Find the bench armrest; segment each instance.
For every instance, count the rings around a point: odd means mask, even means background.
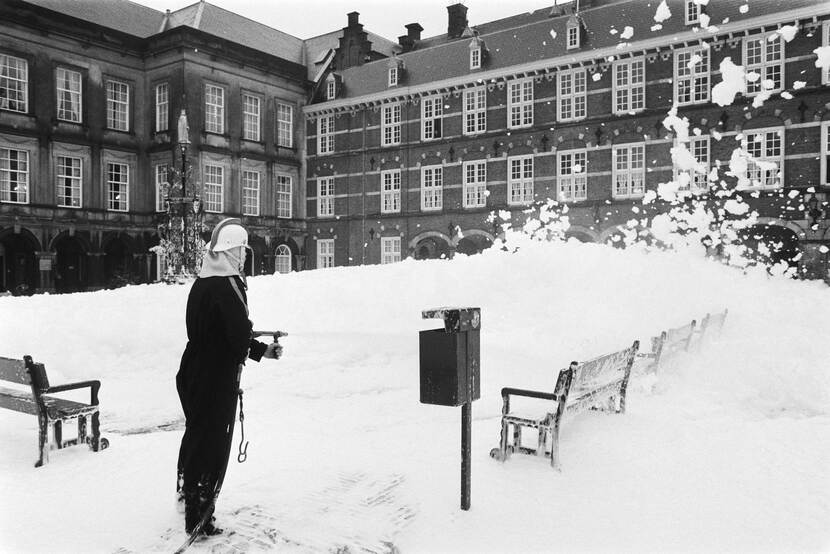
[[[636,356],[638,358],[655,358],[657,353],[653,352],[649,352],[647,353],[637,353]]]
[[[96,380],[91,380],[89,381],[85,381],[61,385],[49,387],[49,388],[43,392],[47,394],[79,389],[81,388],[90,387],[91,391],[90,405],[99,405],[98,397],[98,393],[100,386],[100,381]]]
[[[558,400],[558,395],[554,393],[550,393],[514,388],[506,387],[501,390],[502,397],[506,397],[510,395],[536,398],[546,400]]]

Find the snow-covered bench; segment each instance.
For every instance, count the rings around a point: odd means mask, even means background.
[[[651,338],[651,352],[639,353],[638,357],[651,359],[644,371],[655,372],[679,352],[689,352],[695,349],[699,351],[708,335],[714,332],[719,334],[722,329],[728,310],[714,314],[707,313],[698,326],[696,319],[688,324],[662,332],[660,335]]]
[[[40,467],[49,458],[48,429],[53,426],[54,443],[57,448],[81,444],[88,444],[92,450],[96,451],[107,448],[108,440],[100,437],[99,424],[99,408],[98,393],[101,383],[96,380],[87,381],[55,386],[50,386],[44,365],[40,363],[35,363],[30,356],[24,356],[24,360],[0,357],[0,380],[19,385],[27,385],[28,389],[0,387],[0,407],[37,416],[39,424],[39,457],[34,467]],[[83,388],[90,388],[90,403],[86,403],[63,399],[47,395]],[[62,435],[63,422],[77,419],[78,435],[76,439],[63,440]],[[86,427],[88,416],[91,421],[92,436],[88,437]]]
[[[559,431],[565,412],[573,413],[589,409],[595,409],[620,413],[625,413],[625,397],[632,366],[639,347],[639,341],[635,341],[631,347],[581,363],[571,362],[568,368],[560,370],[553,393],[506,387],[502,389],[503,404],[499,447],[491,450],[490,456],[504,462],[513,452],[550,457],[552,467],[559,469]],[[511,396],[544,401],[545,407],[534,415],[520,414],[511,410]],[[522,445],[522,431],[523,427],[538,430],[537,446],[533,448]],[[509,444],[510,426],[513,426],[513,443]],[[550,453],[546,448],[550,441]]]

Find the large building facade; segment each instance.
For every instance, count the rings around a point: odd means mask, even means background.
[[[816,48],[829,44],[830,4],[816,0],[719,1],[702,5],[693,0],[666,0],[670,18],[658,4],[633,0],[582,0],[469,28],[466,6],[448,6],[448,34],[421,40],[419,24],[409,24],[395,56],[348,69],[331,68],[313,103],[305,106],[307,208],[310,264],[316,267],[392,262],[406,257],[429,258],[481,251],[501,233],[490,213],[509,211],[518,220],[529,207],[553,198],[571,220],[569,235],[584,241],[614,241],[621,232],[647,236],[652,218],[670,207],[666,201],[642,202],[654,196],[660,183],[675,181],[716,214],[724,209],[720,195],[710,194],[709,173],[733,189],[741,179],[740,195],[758,214],[758,223],[742,239],[771,262],[785,260],[807,277],[827,277],[828,138],[830,131],[830,75],[816,67]],[[724,107],[714,102],[710,89],[722,80],[721,63],[728,58],[751,74],[746,92]],[[678,172],[670,152],[678,136],[663,123],[673,106],[689,121],[690,139],[684,146],[698,159],[695,169]],[[742,175],[726,175],[734,149],[743,147],[752,157]]]

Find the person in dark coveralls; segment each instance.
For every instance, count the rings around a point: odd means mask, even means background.
[[[240,375],[246,357],[258,361],[262,358],[279,359],[283,348],[275,343],[267,345],[252,338],[252,324],[248,317],[244,264],[247,253],[247,233],[238,218],[222,220],[213,231],[209,248],[203,259],[201,270],[189,293],[186,311],[187,343],[176,378],[177,390],[185,416],[186,426],[179,453],[177,489],[185,505],[185,528],[189,534],[208,511],[213,509],[215,488],[229,457],[232,439],[231,426],[235,419]],[[215,524],[211,513],[201,533],[211,535],[223,532]]]

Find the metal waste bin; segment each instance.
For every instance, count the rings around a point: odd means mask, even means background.
[[[439,308],[422,312],[423,318],[442,318],[445,324],[443,329],[420,331],[420,402],[426,404],[449,406],[459,406],[480,398],[480,308]]]

